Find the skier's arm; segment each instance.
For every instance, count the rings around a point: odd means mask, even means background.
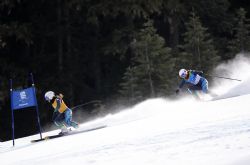
[[[186,83],[184,79],[183,79],[179,85],[178,89],[176,89],[176,94],[178,94],[180,90],[185,84]]]
[[[64,97],[63,94],[59,93],[61,94],[56,95],[57,98],[62,99]]]
[[[61,103],[60,99],[56,99],[57,105],[55,109],[55,111],[58,111],[61,105]]]
[[[60,96],[58,97],[62,99],[64,97],[63,94],[60,93],[58,96]]]
[[[185,85],[186,81],[183,79],[179,85],[179,89],[180,89]]]
[[[55,100],[57,103],[57,107],[56,105],[55,111],[58,111],[61,106],[61,101],[63,97],[64,96],[60,93],[59,95],[56,95],[56,100]]]

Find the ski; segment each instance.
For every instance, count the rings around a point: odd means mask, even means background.
[[[55,135],[47,136],[45,137],[40,139],[32,140],[31,139],[31,143],[33,143],[47,140],[56,138],[64,136],[65,135],[59,134]]]
[[[44,141],[50,140],[51,139],[60,138],[60,137],[72,135],[82,133],[96,130],[101,129],[107,127],[105,126],[98,126],[100,127],[89,128],[91,129],[76,130],[68,131],[70,132],[60,133],[55,135],[47,136],[43,138],[39,139],[31,140],[31,143],[39,142]]]

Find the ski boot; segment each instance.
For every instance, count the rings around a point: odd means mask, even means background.
[[[65,135],[66,134],[70,131],[65,125],[61,127],[61,133],[60,131],[59,135]]]
[[[79,128],[79,124],[75,122],[71,122],[71,126],[75,129],[78,129]]]

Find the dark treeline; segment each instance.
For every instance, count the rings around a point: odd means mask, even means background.
[[[45,92],[51,90],[65,94],[65,100],[70,107],[94,100],[100,100],[99,105],[104,112],[113,104],[132,105],[144,99],[163,96],[171,97],[175,90],[178,79],[178,69],[183,68],[189,68],[211,72],[214,66],[220,62],[231,59],[239,52],[246,52],[250,50],[249,30],[249,12],[250,6],[246,0],[118,0],[0,0],[0,88],[0,139],[10,139],[11,127],[9,89],[9,78],[13,79],[15,89],[24,88],[30,85],[29,75],[32,71],[34,76],[37,90],[37,94],[42,124],[45,125],[51,121],[51,115],[50,108],[43,98]],[[35,111],[16,111],[17,136],[23,136],[36,132]]]

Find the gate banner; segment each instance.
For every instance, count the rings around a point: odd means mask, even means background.
[[[36,106],[36,99],[34,94],[34,90],[33,88],[35,87],[29,87],[31,88],[27,88],[22,90],[13,90],[12,93],[12,109],[15,110],[29,107]]]

